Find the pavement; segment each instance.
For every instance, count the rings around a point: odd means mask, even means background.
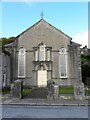
[[[90,106],[90,101],[89,103],[90,97],[88,97],[88,96],[82,99],[74,99],[74,97],[72,96],[64,97],[66,96],[59,96],[59,97],[55,99],[53,97],[43,98],[45,99],[39,98],[33,98],[35,99],[31,98],[27,98],[21,99],[12,97],[8,94],[4,95],[0,95],[0,104],[13,105],[23,105],[38,106],[42,106],[43,105],[47,106],[50,105],[48,106],[53,105],[53,106],[56,105],[60,106],[58,105],[63,106]]]

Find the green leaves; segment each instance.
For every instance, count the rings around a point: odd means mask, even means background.
[[[87,85],[89,82],[90,84],[90,81],[87,81],[87,78],[90,78],[90,55],[81,55],[81,60],[82,74],[82,79],[83,83]]]
[[[0,46],[3,46],[10,43],[14,41],[15,37],[8,37],[10,38],[2,37],[4,38],[0,38]]]

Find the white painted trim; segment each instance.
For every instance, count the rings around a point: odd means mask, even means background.
[[[67,78],[67,76],[60,76],[60,78]]]

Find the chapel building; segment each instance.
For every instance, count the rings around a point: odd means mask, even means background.
[[[18,79],[23,80],[23,85],[33,87],[45,87],[47,86],[49,82],[53,82],[58,85],[61,86],[69,86],[78,85],[82,83],[81,72],[80,50],[80,44],[78,44],[72,41],[72,38],[44,20],[45,19],[40,19],[39,21],[23,32],[17,36],[12,44],[8,44],[5,48],[5,51],[8,51],[10,54],[11,63],[10,68],[10,81],[13,82]],[[5,80],[7,78],[6,76]],[[6,81],[4,80],[3,80],[4,82]],[[7,77],[7,72],[6,75]]]

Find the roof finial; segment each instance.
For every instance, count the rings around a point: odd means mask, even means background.
[[[41,18],[42,20],[44,15],[43,14],[43,10],[41,13]]]

